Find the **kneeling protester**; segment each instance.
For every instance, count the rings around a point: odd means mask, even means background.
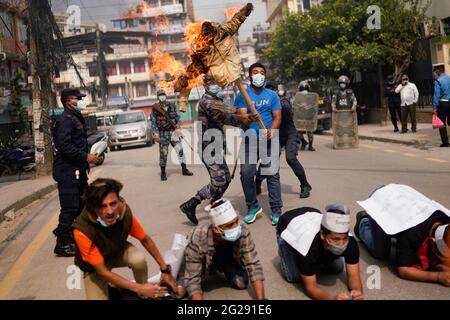
[[[398,275],[404,279],[415,281],[440,283],[445,286],[450,287],[450,266],[446,265],[450,258],[448,243],[450,239],[450,210],[430,199],[416,190],[406,185],[396,184],[390,184],[381,187],[374,191],[367,200],[358,202],[365,210],[358,213],[355,229],[355,233],[365,245],[372,256],[378,259],[389,259],[391,251],[391,238],[396,239],[395,250],[395,258]]]
[[[145,232],[133,214],[130,208],[119,194],[123,187],[120,182],[110,179],[97,179],[88,187],[84,197],[86,207],[73,224],[73,233],[76,245],[75,263],[84,273],[84,281],[87,300],[104,300],[109,299],[108,282],[120,289],[125,289],[136,293],[139,297],[156,299],[166,295],[170,286],[176,294],[178,290],[175,280],[172,276],[170,265],[166,264],[154,242]],[[148,277],[147,265],[144,254],[126,240],[130,236],[138,239],[145,248],[152,256],[161,268],[160,282],[153,284],[147,283]],[[110,270],[121,267],[128,267],[132,269],[136,283],[124,278]]]
[[[245,224],[240,221],[230,201],[225,199],[221,199],[212,203],[208,213],[212,223],[206,224],[195,228],[189,237],[189,242],[185,251],[185,260],[180,273],[180,278],[191,300],[203,300],[203,294],[202,285],[207,281],[207,277],[214,271],[223,272],[230,287],[240,290],[246,289],[250,281],[258,300],[265,299],[263,282],[264,278],[262,266],[249,230]]]
[[[326,206],[324,215],[317,208],[303,207],[291,210],[282,215],[277,226],[277,237],[282,274],[287,282],[297,282],[302,281],[308,296],[313,299],[322,300],[363,300],[363,290],[360,276],[359,249],[356,240],[349,234],[350,226],[350,211],[345,205],[331,204]],[[344,264],[346,269],[349,292],[343,292],[334,296],[318,286],[317,281],[317,274],[322,272],[336,274],[344,271]]]

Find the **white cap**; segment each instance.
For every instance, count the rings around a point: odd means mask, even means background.
[[[350,230],[350,225],[351,221],[350,212],[346,206],[337,204],[330,204],[325,207],[325,212],[322,217],[322,221],[321,223],[324,227],[333,232],[340,233],[348,233]],[[334,211],[337,210],[345,214],[336,213],[330,211]]]
[[[445,63],[437,63],[432,65],[434,70],[436,68],[439,67],[445,67]]]
[[[216,207],[211,207],[208,213],[210,218],[211,218],[213,225],[217,227],[218,226],[226,224],[232,221],[238,216],[231,203],[228,199],[223,198],[223,199],[218,200],[215,202],[223,202],[223,203]]]
[[[435,238],[437,247],[441,254],[445,256],[449,256],[450,255],[448,246],[447,245],[445,241],[444,236],[446,229],[449,225],[450,224],[446,224],[438,227],[435,232]]]

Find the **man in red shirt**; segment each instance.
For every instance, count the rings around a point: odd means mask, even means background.
[[[171,267],[165,263],[158,249],[152,239],[148,236],[132,213],[130,208],[119,194],[123,186],[120,182],[110,179],[97,179],[88,187],[84,196],[85,208],[81,214],[75,221],[73,225],[73,232],[76,245],[75,263],[84,273],[84,282],[87,299],[99,300],[108,299],[108,282],[119,288],[130,290],[142,297],[157,298],[164,296],[169,286],[177,294],[176,282],[171,273]],[[147,265],[144,254],[127,241],[129,235],[138,239],[159,265],[161,270],[161,282],[157,284],[147,283],[148,278]],[[111,270],[120,267],[128,267],[132,269],[136,282],[129,281]]]

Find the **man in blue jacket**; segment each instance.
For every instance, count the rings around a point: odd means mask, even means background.
[[[89,153],[87,141],[86,123],[77,106],[79,100],[86,96],[76,89],[67,88],[62,90],[61,95],[61,101],[64,107],[64,113],[57,119],[53,129],[54,151],[53,177],[57,183],[60,205],[61,209],[59,217],[59,223],[57,227],[53,232],[57,238],[57,242],[53,252],[59,256],[70,257],[75,255],[75,246],[71,231],[72,224],[82,211],[83,205],[81,198],[87,186],[89,165],[99,163],[99,158],[95,155]]]
[[[444,124],[444,127],[439,129],[440,134],[442,142],[441,147],[450,147],[449,140],[447,132],[446,123],[450,126],[450,77],[445,74],[445,64],[435,64],[433,66],[434,72],[436,76],[435,87],[434,92],[433,105],[434,114],[436,114]]]

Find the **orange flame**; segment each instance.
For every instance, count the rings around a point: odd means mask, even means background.
[[[242,8],[238,7],[230,7],[225,9],[225,14],[224,12],[225,19],[226,21],[231,20],[231,18]]]
[[[186,27],[185,35],[183,39],[186,44],[189,48],[190,53],[197,53],[208,52],[212,45],[211,41],[213,36],[206,37],[201,34],[202,25],[205,20],[201,20],[196,22],[188,23]]]

